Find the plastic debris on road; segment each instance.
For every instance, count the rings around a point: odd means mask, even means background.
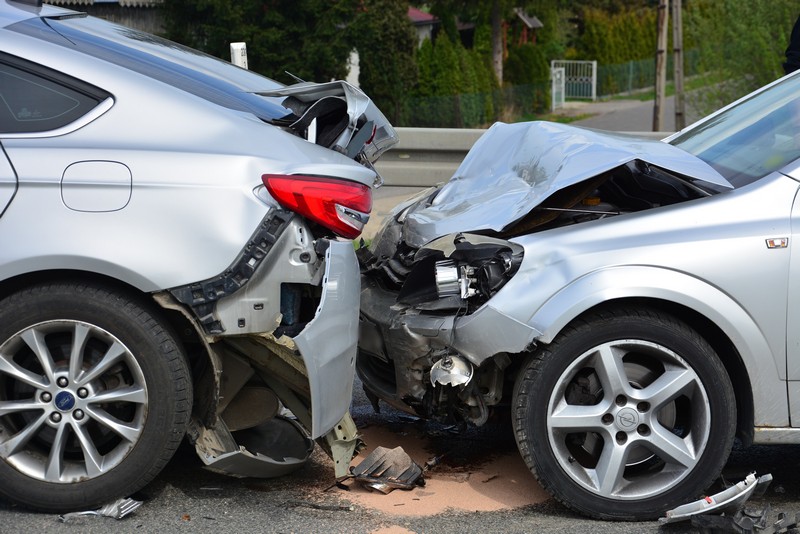
[[[89,516],[110,517],[119,520],[133,512],[142,505],[142,501],[138,501],[131,498],[122,498],[105,505],[99,509],[93,510],[67,513],[59,516],[60,522],[65,522],[73,518],[84,516]]]
[[[415,462],[408,455],[400,446],[393,449],[378,447],[356,466],[351,468],[351,473],[355,479],[370,489],[386,494],[396,489],[410,490],[417,486],[425,486],[422,468]]]

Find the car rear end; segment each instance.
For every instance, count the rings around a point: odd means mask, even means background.
[[[358,441],[349,414],[358,331],[359,272],[351,240],[359,235],[370,215],[372,188],[381,181],[370,164],[396,141],[392,127],[364,94],[344,82],[286,86],[159,38],[47,6],[27,9],[31,17],[2,13],[8,22],[0,35],[3,62],[17,61],[26,74],[48,77],[67,86],[80,81],[98,89],[97,105],[86,115],[57,130],[0,133],[0,141],[14,170],[13,192],[0,219],[0,232],[15,243],[0,256],[0,291],[7,296],[22,284],[64,279],[113,286],[126,295],[144,296],[158,304],[155,319],[174,332],[185,350],[192,377],[195,407],[186,429],[202,460],[212,469],[243,476],[277,476],[300,466],[311,451],[309,439],[319,439],[335,457],[338,476],[343,476]],[[70,499],[48,505],[27,499],[29,505],[62,509]],[[150,411],[160,409],[157,399],[150,398]],[[110,480],[106,494],[120,491]]]

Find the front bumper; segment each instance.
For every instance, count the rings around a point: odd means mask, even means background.
[[[432,366],[445,353],[458,353],[477,368],[499,353],[518,353],[528,350],[541,332],[510,317],[493,307],[489,301],[470,315],[431,313],[397,303],[397,292],[384,288],[373,276],[362,276],[359,352],[356,370],[366,389],[398,409],[413,412],[412,406],[421,402],[430,384],[429,373]]]

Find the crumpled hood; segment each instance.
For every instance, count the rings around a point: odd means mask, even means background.
[[[411,208],[404,218],[403,238],[409,245],[418,247],[437,237],[451,233],[487,230],[501,231],[525,215],[556,191],[606,172],[634,160],[640,160],[655,166],[727,189],[732,188],[731,184],[705,162],[683,150],[666,143],[549,122],[530,122],[513,124],[495,123],[475,144],[448,183],[443,186],[431,203],[424,201]]]

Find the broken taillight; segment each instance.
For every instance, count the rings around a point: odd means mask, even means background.
[[[289,209],[328,228],[338,235],[352,240],[359,236],[368,220],[372,205],[372,196],[370,187],[359,183],[335,178],[299,175],[280,175],[264,174],[262,180],[268,191],[284,208]]]

